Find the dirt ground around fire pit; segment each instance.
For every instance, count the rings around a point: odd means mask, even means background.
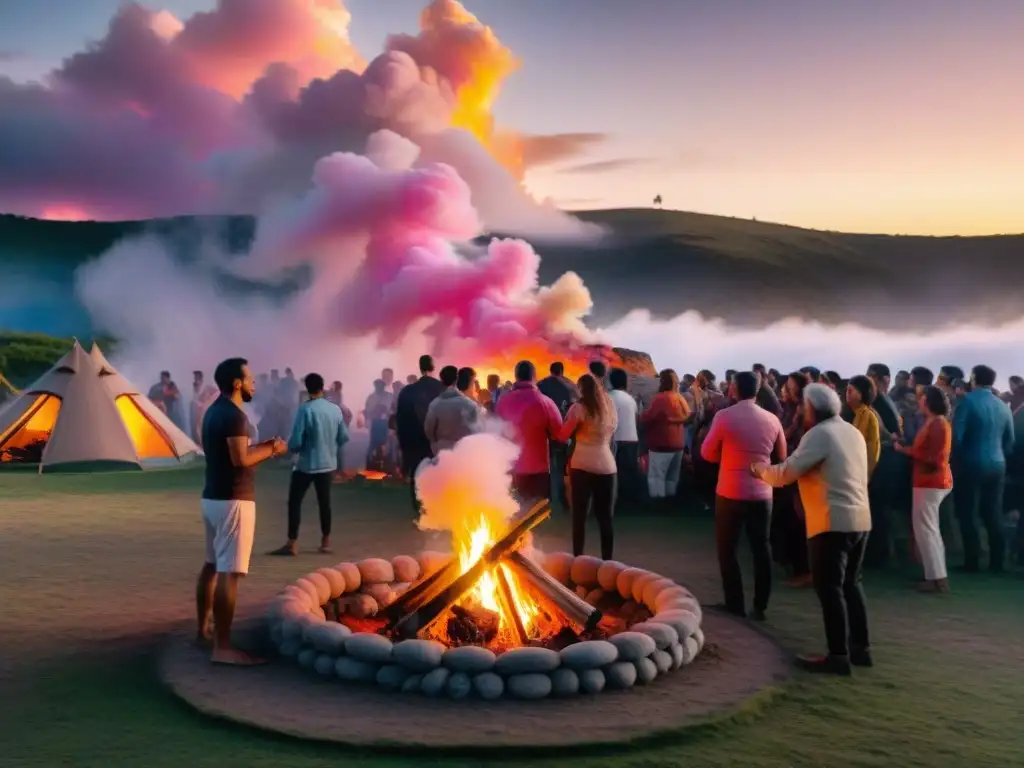
[[[3,766],[95,766],[301,768],[352,764],[362,766],[489,766],[495,758],[484,754],[445,758],[428,754],[394,755],[272,737],[199,716],[170,695],[157,680],[154,652],[191,616],[194,579],[202,559],[202,529],[198,507],[201,471],[71,476],[0,473],[0,761]],[[1001,577],[952,575],[953,595],[927,598],[908,589],[909,572],[895,570],[866,577],[877,667],[844,681],[795,674],[777,697],[744,708],[713,725],[671,733],[649,745],[579,751],[573,766],[648,768],[684,765],[774,767],[842,764],[846,766],[1005,766],[1018,764],[1024,748],[1020,714],[1024,709],[1024,583],[1017,572]],[[364,484],[340,487],[335,495],[335,555],[271,559],[260,554],[283,543],[288,472],[283,466],[258,471],[258,531],[251,575],[242,586],[241,608],[251,613],[286,582],[313,568],[367,555],[389,556],[437,546],[435,539],[414,529],[406,490]],[[690,587],[705,604],[720,599],[711,516],[679,513],[617,517],[616,558],[656,570]],[[820,613],[813,593],[778,585],[772,598],[765,630],[789,651],[820,650],[823,642]],[[564,550],[569,540],[568,519],[559,513],[538,532],[541,545]],[[314,551],[318,535],[312,497],[307,502],[300,544]],[[504,755],[501,765],[562,766],[567,758],[535,756],[522,760]],[[743,550],[744,572],[749,581],[750,563]],[[597,549],[595,531],[587,549]]]
[[[654,683],[624,691],[606,691],[598,695],[539,701],[432,700],[418,695],[387,693],[375,687],[326,681],[283,660],[239,676],[237,669],[214,668],[184,635],[173,637],[159,656],[160,675],[174,691],[202,713],[273,731],[304,738],[367,746],[383,744],[439,748],[520,749],[526,747],[558,748],[638,740],[702,721],[741,706],[753,696],[767,697],[790,676],[789,657],[769,636],[738,620],[707,612],[703,626],[708,643],[696,662],[678,671],[658,677]]]

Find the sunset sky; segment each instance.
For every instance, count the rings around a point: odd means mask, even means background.
[[[609,138],[556,165],[531,169],[526,177],[530,190],[567,208],[644,207],[660,192],[667,207],[845,231],[938,234],[1024,233],[1024,0],[717,0],[466,0],[465,4],[522,60],[522,68],[508,80],[493,111],[500,126],[534,134],[601,133]],[[118,0],[10,0],[0,3],[0,73],[18,82],[42,78],[65,58],[104,34]],[[347,0],[353,44],[368,61],[377,55],[388,32],[416,33],[422,0]],[[183,19],[214,4],[212,0],[167,0],[158,4]]]

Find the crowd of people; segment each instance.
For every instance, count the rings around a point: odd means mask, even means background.
[[[996,372],[978,365],[967,380],[959,369],[943,368],[937,376],[924,367],[892,377],[886,365],[876,364],[848,380],[810,367],[785,375],[757,364],[747,371],[728,371],[720,384],[709,370],[679,378],[672,369],[660,372],[657,393],[647,401],[631,392],[627,372],[595,361],[577,381],[570,380],[559,362],[541,379],[531,361],[520,361],[511,383],[490,377],[482,388],[473,369],[443,366],[436,376],[434,360],[425,354],[419,361],[419,374],[397,383],[391,370],[383,371],[358,418],[371,435],[368,459],[408,478],[414,509],[416,467],[477,430],[488,417],[501,420],[521,449],[512,473],[512,488],[524,503],[551,497],[571,512],[573,553],[584,553],[587,517],[592,514],[598,523],[601,557],[614,557],[614,512],[644,504],[675,510],[687,502],[714,509],[725,612],[764,621],[771,599],[773,560],[790,569],[792,586],[814,586],[823,610],[829,654],[801,662],[809,670],[849,674],[851,666],[871,664],[867,616],[861,583],[862,567],[883,566],[898,553],[893,524],[902,518],[910,532],[907,553],[921,564],[923,592],[949,592],[941,511],[949,501],[960,523],[965,573],[977,572],[982,562],[978,518],[987,532],[989,570],[1003,572],[1007,557],[1007,509],[1019,509],[1022,461],[1014,424],[1024,413],[1024,382],[1013,376],[1008,393],[995,391]],[[303,397],[290,369],[283,378],[270,374],[258,430],[263,434],[291,434],[290,440],[251,441],[248,454],[264,458],[291,453],[296,463],[289,499],[288,541],[272,555],[295,555],[301,499],[312,484],[320,503],[323,551],[330,551],[330,485],[353,415],[342,401],[340,381],[325,392],[322,376],[307,375]],[[219,400],[234,391],[239,411],[253,410],[262,386],[251,387],[247,368],[228,382],[218,368]],[[744,532],[754,555],[754,597],[748,613],[736,549]],[[228,501],[203,495],[208,529],[208,567],[221,571],[218,538],[225,512],[206,513],[207,500]],[[201,432],[210,478],[213,405],[208,405]],[[1024,522],[1010,532],[1010,554],[1024,564]],[[251,388],[248,400],[239,394],[239,381]],[[241,458],[231,471],[250,468]],[[200,627],[208,611],[200,600]]]

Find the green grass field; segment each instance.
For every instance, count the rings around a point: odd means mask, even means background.
[[[665,736],[652,744],[557,757],[382,755],[292,741],[205,720],[174,700],[156,681],[151,658],[162,634],[192,616],[192,580],[200,563],[202,530],[198,515],[199,472],[191,471],[81,476],[0,473],[0,598],[5,610],[0,649],[0,762],[4,766],[189,766],[399,766],[562,765],[649,768],[660,766],[1020,766],[1024,752],[1023,581],[1015,576],[955,578],[951,597],[922,597],[907,588],[908,573],[870,574],[867,583],[877,666],[845,681],[796,675],[780,695],[742,708],[723,721]],[[667,516],[624,515],[617,520],[618,557],[686,582],[705,603],[719,600],[710,520]],[[403,489],[339,487],[335,496],[336,560],[373,555],[391,555],[431,546],[431,539],[414,528]],[[768,629],[784,646],[796,651],[821,649],[822,632],[814,594],[779,586],[771,602]],[[264,468],[259,478],[257,554],[281,543],[287,473]],[[254,606],[296,575],[328,563],[314,555],[283,561],[255,555],[242,604]],[[567,520],[558,516],[544,526],[540,543],[546,549],[563,548],[568,540]],[[302,541],[315,544],[314,510],[307,506]]]

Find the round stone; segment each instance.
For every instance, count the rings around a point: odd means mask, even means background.
[[[556,553],[547,553],[544,558],[543,569],[553,578],[563,584],[568,584],[571,579],[571,569],[575,558],[570,554],[565,552],[558,552]]]
[[[593,669],[603,667],[618,660],[619,654],[617,647],[610,642],[602,640],[594,640],[576,643],[568,646],[559,652],[560,659],[563,666],[575,670]]]
[[[298,639],[287,639],[280,645],[279,652],[283,657],[292,658],[298,655],[303,648],[301,641]]]
[[[702,628],[698,628],[691,637],[696,642],[697,652],[695,653],[699,654],[702,650],[704,646],[705,641],[705,637]]]
[[[361,585],[361,576],[358,568],[354,563],[348,562],[343,562],[335,565],[333,569],[343,576],[345,583],[345,592],[355,592]]]
[[[680,640],[679,636],[675,629],[670,626],[652,621],[638,623],[634,625],[629,629],[634,632],[640,632],[649,636],[654,640],[658,649],[662,650],[667,648]]]
[[[401,692],[406,693],[419,692],[423,676],[420,674],[413,674],[408,676],[401,687]]]
[[[279,621],[275,621],[270,624],[269,636],[274,646],[280,646],[283,641],[282,623]]]
[[[348,656],[339,657],[335,662],[335,674],[341,679],[348,682],[374,682],[375,680],[379,665],[365,662]]]
[[[586,598],[590,591],[588,587],[582,586],[575,586],[575,593],[582,599]]]
[[[347,654],[358,660],[374,664],[388,664],[392,659],[393,646],[390,640],[380,635],[369,633],[356,633],[345,640],[345,650]]]
[[[380,607],[385,607],[393,602],[396,596],[391,585],[387,583],[372,583],[370,584],[365,584],[360,588],[360,592],[373,598]]]
[[[323,677],[332,677],[335,673],[335,657],[330,654],[322,653],[316,657],[314,664],[314,670]]]
[[[570,578],[572,582],[578,585],[587,587],[591,589],[598,586],[598,572],[604,561],[598,558],[591,556],[582,555],[575,557],[570,569]]]
[[[668,650],[671,656],[672,663],[671,670],[677,670],[682,666],[685,657],[686,651],[683,645],[677,643],[671,646]]]
[[[297,580],[294,585],[305,592],[310,600],[311,608],[320,606],[319,597],[319,591],[315,585],[309,580],[303,577]]]
[[[453,556],[449,554],[433,551],[424,551],[419,554],[418,559],[420,567],[420,577],[425,578],[435,573],[445,566],[451,561]]]
[[[638,603],[643,603],[643,594],[644,590],[648,584],[663,578],[658,574],[648,572],[636,578],[633,582],[631,595],[632,599]]]
[[[580,682],[579,677],[576,672],[570,669],[563,668],[559,668],[550,673],[550,677],[552,685],[552,695],[559,697],[566,697],[573,696],[579,693],[580,687]]]
[[[344,652],[345,642],[353,634],[348,627],[336,622],[325,622],[318,628],[313,639],[314,646],[322,653],[336,655],[340,655]]]
[[[390,583],[395,581],[394,570],[390,562],[381,558],[368,558],[357,563],[363,585],[374,583]]]
[[[414,558],[407,555],[400,555],[392,558],[391,562],[394,574],[395,580],[399,582],[415,582],[420,576],[420,563]]]
[[[346,592],[346,581],[344,576],[334,569],[325,567],[317,570],[316,573],[322,576],[328,581],[330,588],[330,599],[336,599]]]
[[[601,692],[605,688],[606,682],[606,677],[604,671],[598,669],[582,670],[578,674],[581,691],[588,694],[596,694]]]
[[[613,636],[608,640],[617,648],[619,661],[632,662],[649,656],[658,648],[653,638],[640,632],[626,631]]]
[[[629,567],[619,572],[616,579],[616,587],[621,597],[625,600],[632,600],[632,588],[634,580],[650,572],[643,569],[633,567]]]
[[[314,649],[309,647],[305,647],[297,654],[297,662],[300,667],[304,669],[312,669],[319,653]]]
[[[676,585],[677,586],[659,592],[654,604],[649,606],[656,612],[660,612],[666,610],[666,606],[670,603],[677,600],[685,600],[689,599],[689,592],[683,588]]]
[[[640,684],[647,684],[651,682],[657,677],[658,671],[656,664],[649,658],[645,658],[635,662],[634,663],[637,673],[637,682]]]
[[[689,664],[700,654],[700,648],[694,636],[691,636],[682,643],[684,650],[683,664]]]
[[[493,652],[486,648],[475,646],[463,646],[450,649],[444,652],[441,663],[446,667],[454,671],[466,673],[472,675],[491,671],[495,665],[497,657]]]
[[[392,651],[392,657],[395,662],[414,672],[428,672],[440,666],[446,649],[444,645],[436,641],[415,639],[410,639],[395,644]]]
[[[666,610],[687,610],[693,613],[697,618],[699,623],[703,621],[703,613],[699,602],[694,598],[687,599],[681,599],[673,600],[669,606],[666,606]]]
[[[280,607],[277,611],[277,617],[281,620],[296,619],[301,616],[309,613],[311,609],[308,596],[303,593],[303,597],[299,600],[289,596],[280,602]]]
[[[420,687],[421,692],[428,697],[435,698],[440,696],[445,692],[448,679],[452,673],[447,669],[443,667],[439,667],[424,675],[421,682]]]
[[[588,592],[584,599],[589,605],[596,606],[607,596],[604,590],[598,587],[599,588],[592,589]]]
[[[560,657],[558,652],[546,648],[520,647],[508,651],[498,656],[495,666],[494,671],[503,676],[532,674],[549,672],[559,667],[560,663]]]
[[[287,619],[281,622],[281,634],[283,642],[292,641],[297,641],[301,642],[306,624],[299,618],[294,619]]]
[[[640,607],[635,601],[629,599],[624,601],[620,607],[618,612],[623,619],[631,619]]]
[[[673,580],[666,578],[661,578],[646,583],[641,596],[641,602],[653,610],[656,598],[661,592],[671,588],[676,588],[676,584]]]
[[[609,665],[605,670],[604,669],[608,687],[615,689],[627,689],[631,687],[635,684],[638,675],[637,668],[633,662],[623,661]]]
[[[541,673],[529,673],[525,674],[518,674],[510,676],[507,681],[508,690],[512,696],[522,699],[533,700],[545,698],[551,694],[553,687],[552,681],[549,675]]]
[[[660,612],[653,616],[650,621],[672,627],[676,632],[680,640],[690,636],[699,629],[700,623],[696,615],[687,610],[678,609],[669,611]]]
[[[307,591],[293,584],[291,584],[284,589],[277,597],[284,605],[290,600],[296,602],[302,609],[306,611],[310,610],[314,607],[313,603],[315,602]]]
[[[500,676],[492,672],[484,672],[473,676],[472,681],[473,687],[477,695],[484,700],[494,700],[498,699],[503,695],[505,686],[504,681]]]
[[[472,682],[470,677],[466,673],[456,672],[449,675],[446,685],[446,692],[449,698],[456,699],[462,699],[468,696],[472,688]]]
[[[365,618],[376,615],[379,609],[379,605],[375,599],[369,595],[361,594],[356,594],[345,597],[343,610],[358,618]]]
[[[316,572],[312,572],[302,577],[313,584],[317,591],[317,605],[323,605],[329,601],[331,597],[331,585],[327,578],[321,574]]]
[[[395,664],[388,664],[377,670],[375,678],[377,684],[386,690],[391,691],[399,691],[411,674],[406,668]]]
[[[314,646],[316,638],[319,632],[326,624],[326,622],[318,621],[314,621],[304,625],[302,633],[302,640],[305,645]]]
[[[321,608],[316,608],[311,612],[311,616],[316,619],[322,622],[326,620],[326,615],[325,611]]]
[[[617,561],[610,560],[604,561],[598,570],[597,577],[598,585],[606,592],[613,592],[617,591],[617,579],[619,574],[628,567],[624,564]]]
[[[662,650],[658,650],[650,657],[656,667],[659,674],[665,674],[672,670],[673,666],[673,658],[669,651]]]

